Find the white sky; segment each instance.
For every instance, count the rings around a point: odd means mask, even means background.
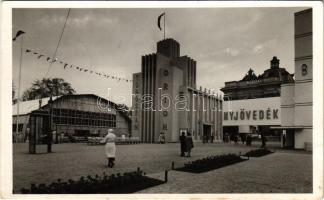
[[[188,55],[197,61],[197,85],[218,91],[226,81],[240,80],[251,67],[257,75],[270,67],[270,61],[274,55],[280,59],[280,66],[286,68],[290,73],[294,73],[294,13],[305,8],[236,8],[160,9],[130,9],[87,9],[71,9],[70,16],[56,57],[70,64],[130,79],[133,73],[141,71],[141,56],[147,54],[156,52],[156,42],[162,39],[164,31],[159,31],[157,24],[157,18],[162,12],[166,12],[166,36],[176,39],[181,44],[181,55]],[[24,30],[24,48],[28,48],[46,55],[52,56],[56,47],[68,9],[13,9],[13,37],[17,30]],[[60,77],[71,83],[78,93],[91,93],[106,97],[108,88],[112,88],[111,92],[113,101],[115,95],[131,97],[132,83],[103,78],[73,69],[64,70],[62,64],[54,63],[47,77]],[[22,92],[29,87],[34,80],[43,78],[49,66],[44,58],[39,60],[33,55],[24,53],[22,65]],[[13,43],[13,82],[17,87],[20,50],[19,40]],[[130,97],[125,103],[130,105]]]

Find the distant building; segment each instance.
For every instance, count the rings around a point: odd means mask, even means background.
[[[281,98],[281,127],[278,129],[283,129],[283,133],[282,137],[285,137],[285,142],[284,146],[302,149],[312,150],[313,126],[312,110],[313,108],[313,94],[312,90],[313,82],[313,68],[312,23],[312,9],[308,9],[295,13],[295,83],[290,83],[282,84],[281,89],[282,93]]]
[[[278,57],[274,57],[270,62],[270,69],[265,70],[264,73],[258,76],[254,73],[252,69],[249,70],[247,74],[243,78],[243,79],[239,81],[235,81],[225,82],[225,86],[220,90],[224,92],[224,101],[233,100],[253,99],[257,98],[276,97],[280,97],[280,85],[284,83],[294,83],[293,74],[288,73],[285,68],[280,68],[279,65],[280,60],[276,58]]]
[[[295,72],[294,77],[284,69],[279,67],[279,61],[275,56],[271,62],[271,68],[267,70],[261,75],[257,77],[251,69],[241,81],[226,82],[225,87],[221,89],[225,94],[224,96],[223,113],[223,120],[224,133],[235,134],[258,133],[273,134],[281,137],[281,143],[282,147],[299,149],[312,150],[313,128],[313,120],[312,116],[313,102],[312,94],[313,78],[312,21],[312,9],[308,9],[295,13]]]
[[[66,136],[77,136],[81,137],[94,136],[102,136],[106,134],[108,128],[113,128],[117,136],[126,135],[127,137],[130,133],[131,122],[129,117],[122,112],[116,109],[117,104],[95,95],[91,94],[75,94],[73,95],[66,95],[53,98],[50,106],[49,101],[50,98],[46,98],[28,101],[20,102],[18,122],[18,133],[16,132],[17,104],[13,105],[13,138],[14,142],[24,142],[27,138],[27,128],[29,128],[31,133],[36,133],[36,143],[41,143],[48,131],[55,130],[57,134],[63,134]],[[52,123],[51,128],[49,125],[52,118]]]
[[[279,127],[281,124],[281,107],[280,109],[281,84],[288,83],[294,83],[293,75],[286,71],[286,68],[279,68],[279,59],[274,56],[270,63],[270,69],[265,70],[263,74],[257,76],[251,68],[241,81],[236,81],[226,82],[224,87],[221,89],[224,93],[223,116],[223,132],[232,135],[240,134],[243,138],[248,134],[263,134],[276,136],[279,138],[282,130],[275,130],[270,127]]]
[[[190,132],[195,140],[201,140],[213,137],[214,141],[221,140],[222,136],[222,121],[221,117],[222,99],[221,97],[201,88],[197,89],[196,84],[197,75],[196,70],[197,62],[188,56],[180,56],[180,44],[173,39],[165,39],[157,43],[157,52],[149,55],[142,56],[142,67],[141,72],[133,74],[133,95],[134,93],[133,104],[134,114],[132,120],[132,134],[140,137],[142,141],[151,143],[158,142],[159,135],[163,133],[167,142],[177,142],[181,132]],[[180,109],[185,107],[187,109]]]

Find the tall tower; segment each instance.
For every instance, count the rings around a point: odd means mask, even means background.
[[[174,39],[169,38],[158,42],[157,45],[157,52],[148,55],[142,56],[142,65],[140,74],[134,74],[134,76],[141,77],[141,80],[137,79],[133,84],[141,85],[141,88],[136,91],[140,93],[141,99],[141,111],[137,113],[137,121],[141,121],[137,127],[141,127],[139,131],[140,139],[146,142],[157,142],[160,132],[165,132],[167,141],[177,141],[178,136],[174,134],[176,128],[179,124],[179,113],[173,107],[174,103],[173,101],[180,92],[180,87],[186,87],[188,86],[195,87],[196,62],[192,59],[186,56],[180,57],[180,44]],[[133,94],[137,94],[135,90]]]
[[[150,143],[157,142],[160,134],[161,133],[165,134],[166,142],[174,142],[178,141],[180,130],[184,130],[191,131],[196,134],[196,138],[199,138],[198,133],[202,133],[202,130],[197,130],[203,126],[202,119],[204,115],[199,112],[193,112],[189,109],[196,102],[189,98],[193,93],[197,94],[196,85],[196,61],[187,56],[180,56],[180,44],[174,39],[169,38],[157,42],[157,49],[156,53],[142,56],[141,72],[133,75],[133,93],[135,97],[133,99],[133,108],[135,111],[133,117],[133,135],[140,137],[141,141]],[[184,110],[178,109],[186,98],[188,101],[188,110]],[[209,98],[210,109],[214,103],[210,101],[216,101],[216,98]],[[208,117],[208,119],[212,119],[215,121],[218,117]],[[213,111],[208,113],[216,115]],[[217,123],[209,123],[210,126]],[[210,133],[216,126],[210,129]],[[200,126],[198,122],[201,118]],[[204,98],[208,98],[206,94]]]
[[[281,86],[281,123],[286,139],[285,146],[301,149],[312,150],[312,145],[313,125],[312,114],[313,101],[312,94],[313,72],[312,27],[312,9],[308,9],[295,13],[295,83],[283,84]]]
[[[312,96],[313,72],[313,65],[312,26],[312,9],[308,9],[295,14],[295,99],[295,126],[302,127],[304,128],[300,129],[295,129],[295,148],[308,148],[308,147],[312,141],[312,133],[313,135],[312,126],[313,122],[312,117],[313,100]]]

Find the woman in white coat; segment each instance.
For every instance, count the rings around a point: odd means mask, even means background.
[[[106,156],[108,160],[108,167],[112,168],[114,165],[116,149],[115,142],[116,135],[113,133],[113,129],[108,129],[108,133],[105,137],[105,138],[100,142],[105,143],[105,150]]]

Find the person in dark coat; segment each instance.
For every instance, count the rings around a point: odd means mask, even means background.
[[[179,156],[184,157],[185,155],[186,148],[185,143],[186,137],[184,132],[183,131],[180,137],[179,136],[181,151],[181,155]]]
[[[252,138],[250,134],[247,135],[246,144],[247,146],[251,146],[252,140]]]
[[[233,138],[235,144],[239,143],[238,142],[238,136],[236,135],[234,135]]]
[[[187,153],[186,157],[191,157],[190,152],[191,154],[191,149],[194,147],[192,138],[190,132],[188,132],[186,139],[185,137],[185,141],[186,153]]]
[[[265,148],[266,146],[266,137],[263,135],[265,134],[261,134],[261,138],[262,144],[261,148]]]
[[[244,134],[242,134],[241,137],[242,144],[244,144],[246,140],[246,135]]]

